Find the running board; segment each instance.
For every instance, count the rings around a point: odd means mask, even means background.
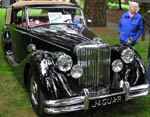
[[[12,55],[6,55],[6,58],[9,64],[10,64],[14,67],[18,66],[19,64],[15,61],[15,57]]]

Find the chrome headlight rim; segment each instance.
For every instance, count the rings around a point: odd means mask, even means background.
[[[112,64],[112,70],[117,73],[121,71],[123,68],[123,62],[119,59],[117,59],[113,61]]]
[[[79,65],[74,65],[71,70],[71,74],[72,78],[76,79],[80,78],[83,74],[83,68]]]
[[[65,54],[64,55],[60,55],[57,59],[56,63],[57,67],[60,71],[66,72],[70,70],[71,70],[73,64],[73,60],[72,59],[69,55]]]
[[[134,56],[135,54],[133,50],[129,48],[128,48],[124,50],[123,50],[121,54],[121,58],[123,61],[124,62],[127,64],[131,63],[134,59]]]

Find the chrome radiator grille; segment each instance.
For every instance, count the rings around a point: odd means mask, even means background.
[[[77,60],[77,64],[81,65],[82,66],[84,71],[83,75],[79,80],[79,86],[83,88],[88,88],[89,90],[93,90],[95,91],[101,89],[105,89],[109,87],[110,83],[110,59],[111,53],[110,48],[109,46],[105,44],[99,44],[101,45],[94,44],[96,45],[90,44],[92,45],[88,45],[80,46],[76,48]]]

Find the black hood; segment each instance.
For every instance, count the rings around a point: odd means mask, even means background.
[[[68,28],[66,25],[65,29],[61,30],[51,30],[50,31],[49,26],[39,26],[41,27],[36,27],[31,29],[32,34],[37,36],[39,38],[43,40],[45,40],[58,45],[65,47],[69,49],[73,49],[75,46],[76,45],[85,42],[83,43],[88,42],[94,39],[95,37],[96,39],[96,35],[92,33],[92,32],[87,29],[89,28],[84,27],[78,31],[73,29],[74,28]]]

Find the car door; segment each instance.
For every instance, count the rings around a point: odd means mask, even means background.
[[[8,25],[8,29],[9,31],[12,44],[12,48],[13,54],[14,55],[16,60],[18,61],[16,62],[20,62],[24,60],[28,53],[27,51],[27,47],[28,43],[30,43],[29,37],[27,31],[26,27],[27,26],[23,25],[26,21],[25,20],[25,15],[24,10],[20,9],[22,10],[17,11],[19,10],[15,11],[14,9],[12,16],[12,18],[13,16],[12,21],[10,25]]]

